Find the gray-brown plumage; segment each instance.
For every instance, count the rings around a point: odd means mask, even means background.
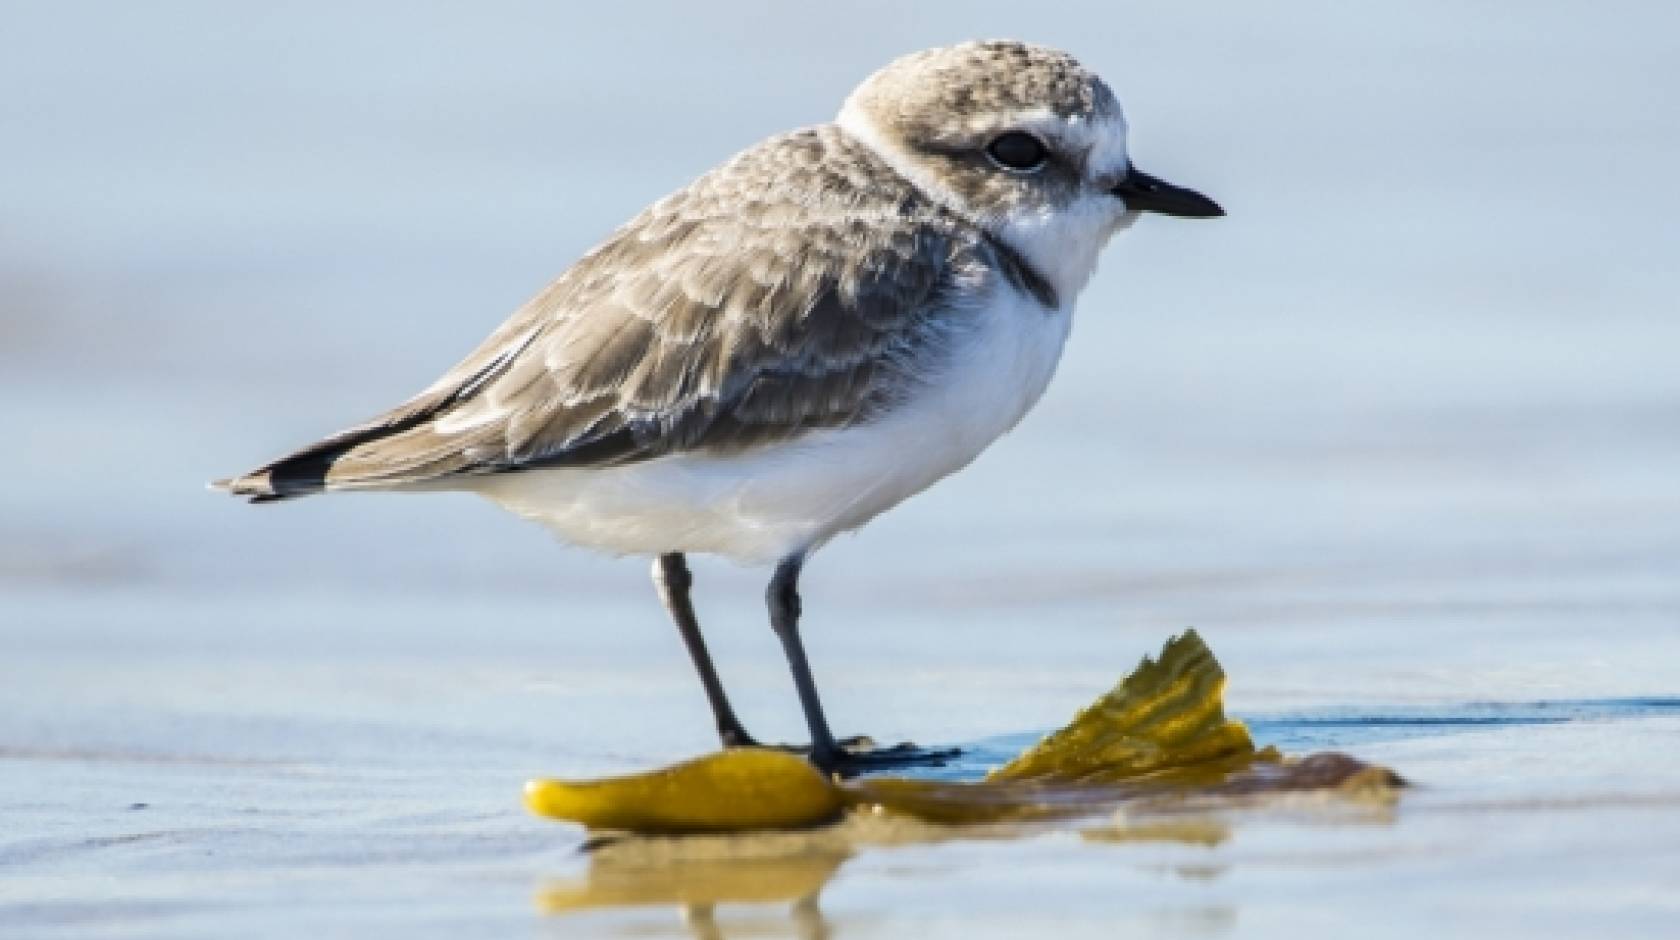
[[[870,150],[829,125],[769,139],[644,211],[539,294],[436,384],[394,410],[219,486],[259,502],[334,489],[434,485],[453,475],[633,461],[691,449],[725,450],[784,440],[814,428],[843,427],[867,420],[929,371],[940,331],[968,313],[942,300],[954,278],[996,270],[1053,305],[1053,292],[1015,253],[966,219],[930,201]]]

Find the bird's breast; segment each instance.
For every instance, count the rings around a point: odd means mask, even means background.
[[[1071,326],[1070,306],[1047,308],[1023,292],[1001,289],[977,314],[972,328],[954,344],[941,375],[928,391],[927,407],[931,413],[920,421],[929,433],[949,438],[953,449],[971,459],[984,447],[1014,427],[1039,400],[1055,373]]]

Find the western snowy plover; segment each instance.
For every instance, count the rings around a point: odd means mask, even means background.
[[[846,770],[872,758],[841,747],[829,730],[798,633],[797,576],[812,551],[966,465],[1023,417],[1050,382],[1068,333],[1074,304],[1108,238],[1147,211],[1194,218],[1222,215],[1213,200],[1145,174],[1130,164],[1121,106],[1104,82],[1065,53],[1019,42],[973,42],[906,55],[869,77],[848,97],[835,121],[770,138],[650,206],[576,263],[435,384],[384,414],[217,486],[257,503],[348,490],[470,490],[551,528],[567,541],[615,553],[652,555],[655,586],[691,653],[725,745],[752,744],[715,673],[690,601],[686,552],[776,565],[767,592],[770,623],[784,647],[811,736],[810,757],[820,767]]]

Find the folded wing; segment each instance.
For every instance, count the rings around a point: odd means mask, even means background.
[[[391,411],[218,486],[260,502],[334,489],[399,488],[447,481],[451,476],[515,471],[546,466],[611,465],[691,450],[749,448],[866,420],[912,390],[963,311],[945,301],[955,281],[984,268],[975,255],[989,250],[982,239],[920,198],[911,186],[883,167],[871,168],[861,146],[828,127],[770,140],[645,211],[520,310],[471,355],[423,393]]]

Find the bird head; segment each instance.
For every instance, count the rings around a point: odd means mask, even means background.
[[[1118,100],[1103,80],[1063,51],[1012,41],[985,41],[921,51],[900,58],[865,79],[846,100],[836,124],[867,145],[932,199],[973,221],[1018,251],[1064,296],[1076,295],[1094,271],[1097,254],[1114,233],[1129,226],[1144,212],[1199,219],[1224,215],[1217,203],[1195,191],[1170,184],[1133,166],[1127,147],[1127,125]]]

